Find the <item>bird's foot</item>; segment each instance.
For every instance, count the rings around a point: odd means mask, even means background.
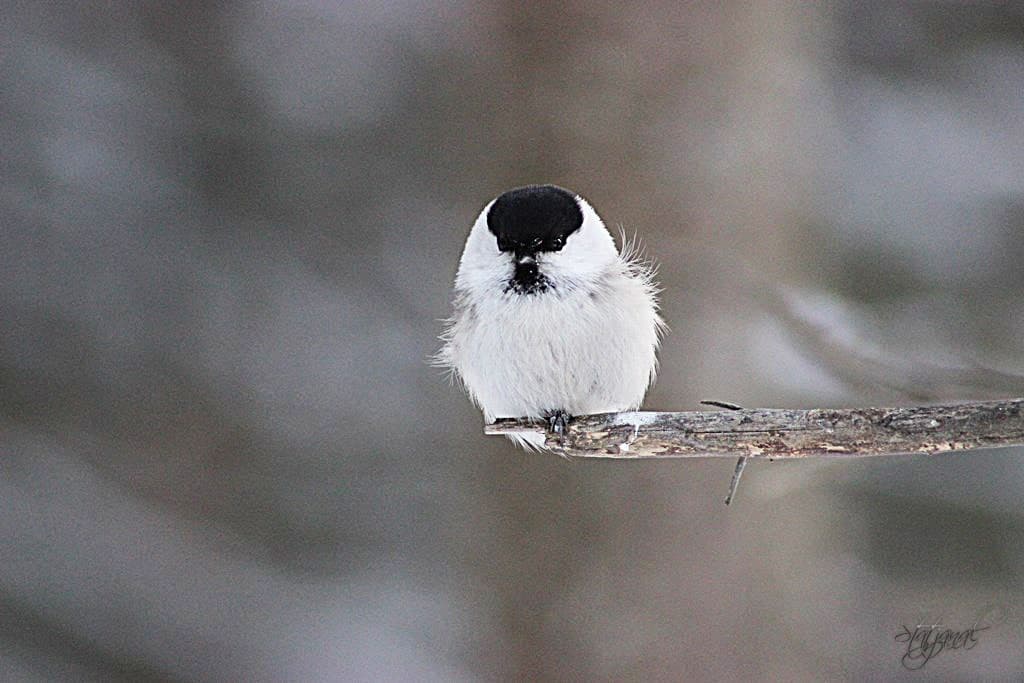
[[[558,436],[560,445],[564,445],[565,440],[565,436],[571,416],[564,410],[559,409],[545,413],[545,418],[547,419],[550,432]]]

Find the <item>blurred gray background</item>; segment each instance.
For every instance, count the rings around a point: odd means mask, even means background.
[[[0,680],[340,681],[345,680],[781,680],[864,679],[1019,680],[1024,673],[1024,454],[1019,450],[925,457],[751,464],[732,508],[723,507],[732,461],[580,462],[521,452],[481,434],[481,415],[425,361],[435,351],[463,241],[480,207],[505,189],[530,182],[556,182],[587,196],[609,224],[639,235],[659,267],[668,334],[648,408],[690,410],[706,397],[762,407],[877,405],[1024,395],[1024,228],[1024,2],[653,3],[297,2],[4,3],[0,19]],[[1003,614],[972,651],[943,652],[914,676],[900,668],[900,626],[937,621],[963,629],[987,606]]]

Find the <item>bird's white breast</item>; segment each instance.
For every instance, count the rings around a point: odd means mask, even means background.
[[[499,417],[538,417],[550,411],[561,410],[576,415],[632,409],[639,405],[655,371],[659,320],[649,285],[622,262],[617,262],[589,287],[531,295],[508,294],[478,298],[464,297],[458,303],[447,350],[449,363],[457,372],[489,421]]]

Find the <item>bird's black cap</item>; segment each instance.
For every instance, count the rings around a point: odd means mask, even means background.
[[[559,251],[563,246],[568,236],[580,228],[583,221],[583,214],[574,194],[562,188],[552,185],[532,185],[511,190],[498,197],[489,210],[487,220],[489,230],[496,236],[499,250],[513,253],[518,257],[544,251]]]

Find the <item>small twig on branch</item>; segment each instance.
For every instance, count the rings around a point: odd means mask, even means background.
[[[746,461],[746,457],[742,456],[737,459],[737,463],[732,476],[728,493],[724,501],[725,505],[730,505],[735,496],[739,482],[745,467]],[[742,410],[742,406],[728,402],[716,400],[702,400],[701,404],[719,407],[731,410]]]
[[[646,458],[701,457],[757,458],[850,457],[943,452],[1024,445],[1024,398],[948,405],[893,408],[821,409],[806,410],[750,409],[703,412],[629,412],[573,417],[561,438],[548,432],[546,425],[526,419],[502,419],[485,426],[485,434],[537,433],[546,435],[546,447],[559,454],[578,457],[631,459]]]

